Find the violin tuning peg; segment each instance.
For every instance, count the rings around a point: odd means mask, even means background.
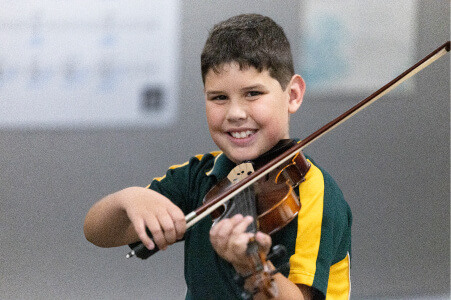
[[[288,261],[287,263],[283,264],[277,268],[275,269],[271,272],[271,276],[279,272],[282,273],[286,272],[284,271],[289,271],[290,267],[290,265]]]
[[[268,260],[277,259],[284,257],[286,254],[286,248],[282,245],[275,245],[272,249],[271,254],[270,252],[267,258]]]

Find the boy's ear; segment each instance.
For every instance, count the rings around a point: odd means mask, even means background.
[[[288,86],[287,86],[290,98],[289,101],[289,113],[293,114],[294,113],[298,110],[302,103],[303,98],[305,90],[305,83],[303,79],[300,75],[296,74],[292,77],[292,78]]]

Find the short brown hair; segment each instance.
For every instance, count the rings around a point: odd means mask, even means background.
[[[284,90],[294,74],[293,60],[289,42],[282,28],[276,23],[271,18],[257,14],[242,14],[228,19],[215,25],[211,31],[203,49],[201,56],[201,64],[202,78],[205,85],[205,77],[210,69],[217,72],[219,67],[226,63],[237,62],[241,69],[252,66],[260,72],[265,69],[269,71],[271,77],[275,78],[281,85]]]

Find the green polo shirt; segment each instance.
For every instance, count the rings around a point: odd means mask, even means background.
[[[311,159],[312,166],[306,176],[306,180],[299,186],[301,209],[297,217],[281,230],[272,235],[273,245],[282,244],[287,248],[287,256],[272,262],[277,266],[289,262],[291,268],[284,273],[293,283],[311,285],[328,298],[343,299],[343,295],[349,295],[350,286],[349,275],[349,257],[351,242],[350,230],[352,221],[351,212],[341,192],[329,174],[319,168]],[[215,253],[209,240],[209,232],[213,221],[209,216],[196,223],[185,235],[185,278],[188,289],[186,299],[239,299],[242,291],[233,279],[235,273],[233,267]],[[217,182],[225,178],[236,165],[220,151],[192,157],[187,163],[170,167],[165,176],[154,179],[149,187],[171,199],[186,215],[201,206],[205,195]]]

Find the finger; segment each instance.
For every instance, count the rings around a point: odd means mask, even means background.
[[[153,217],[151,217],[146,219],[146,223],[147,227],[151,233],[155,244],[158,245],[159,249],[163,250],[167,248],[167,244],[166,240],[164,236],[163,230],[157,218]]]
[[[168,214],[161,214],[163,215],[159,216],[158,220],[163,231],[163,236],[165,240],[166,244],[172,244],[177,241],[176,240],[176,232],[175,225],[170,215]]]
[[[230,245],[229,246],[230,248],[238,259],[238,260],[242,260],[239,257],[243,257],[243,259],[246,259],[248,246],[249,240],[255,235],[252,233],[246,233],[246,232],[235,236],[229,240]]]
[[[229,219],[224,219],[219,222],[212,227],[210,231],[210,238],[211,242],[215,249],[221,249],[227,247],[228,240],[234,227],[238,223],[243,219],[243,215],[236,215]]]
[[[150,250],[152,250],[155,248],[155,244],[153,241],[148,235],[146,231],[146,227],[145,224],[143,220],[139,221],[135,221],[131,220],[134,227],[135,232],[137,233],[138,237],[143,244]]]
[[[257,233],[255,236],[255,238],[257,242],[261,248],[266,254],[268,254],[272,244],[272,240],[270,236],[266,234],[261,232],[257,232]]]
[[[186,231],[186,223],[185,216],[181,210],[177,207],[174,209],[169,209],[168,212],[170,215],[174,223],[176,236],[176,240],[180,240],[183,238]]]
[[[235,223],[232,232],[232,234],[237,235],[246,232],[246,231],[248,227],[253,221],[253,217],[249,216],[246,216],[238,222]]]
[[[210,234],[216,236],[221,235],[223,236],[229,230],[237,223],[240,222],[243,217],[242,215],[238,214],[231,218],[227,218],[220,221],[216,223],[212,227],[210,231]]]
[[[223,220],[221,226],[218,231],[218,236],[221,238],[227,238],[234,233],[237,227],[238,226],[244,221],[245,217],[241,214],[237,214],[232,217],[232,218]]]
[[[229,245],[228,246],[233,252],[235,256],[239,256],[243,257],[246,255],[250,239],[256,235],[252,232],[248,232],[247,230],[250,224],[253,222],[254,218],[250,216],[246,216],[233,228],[232,232],[228,241]]]

